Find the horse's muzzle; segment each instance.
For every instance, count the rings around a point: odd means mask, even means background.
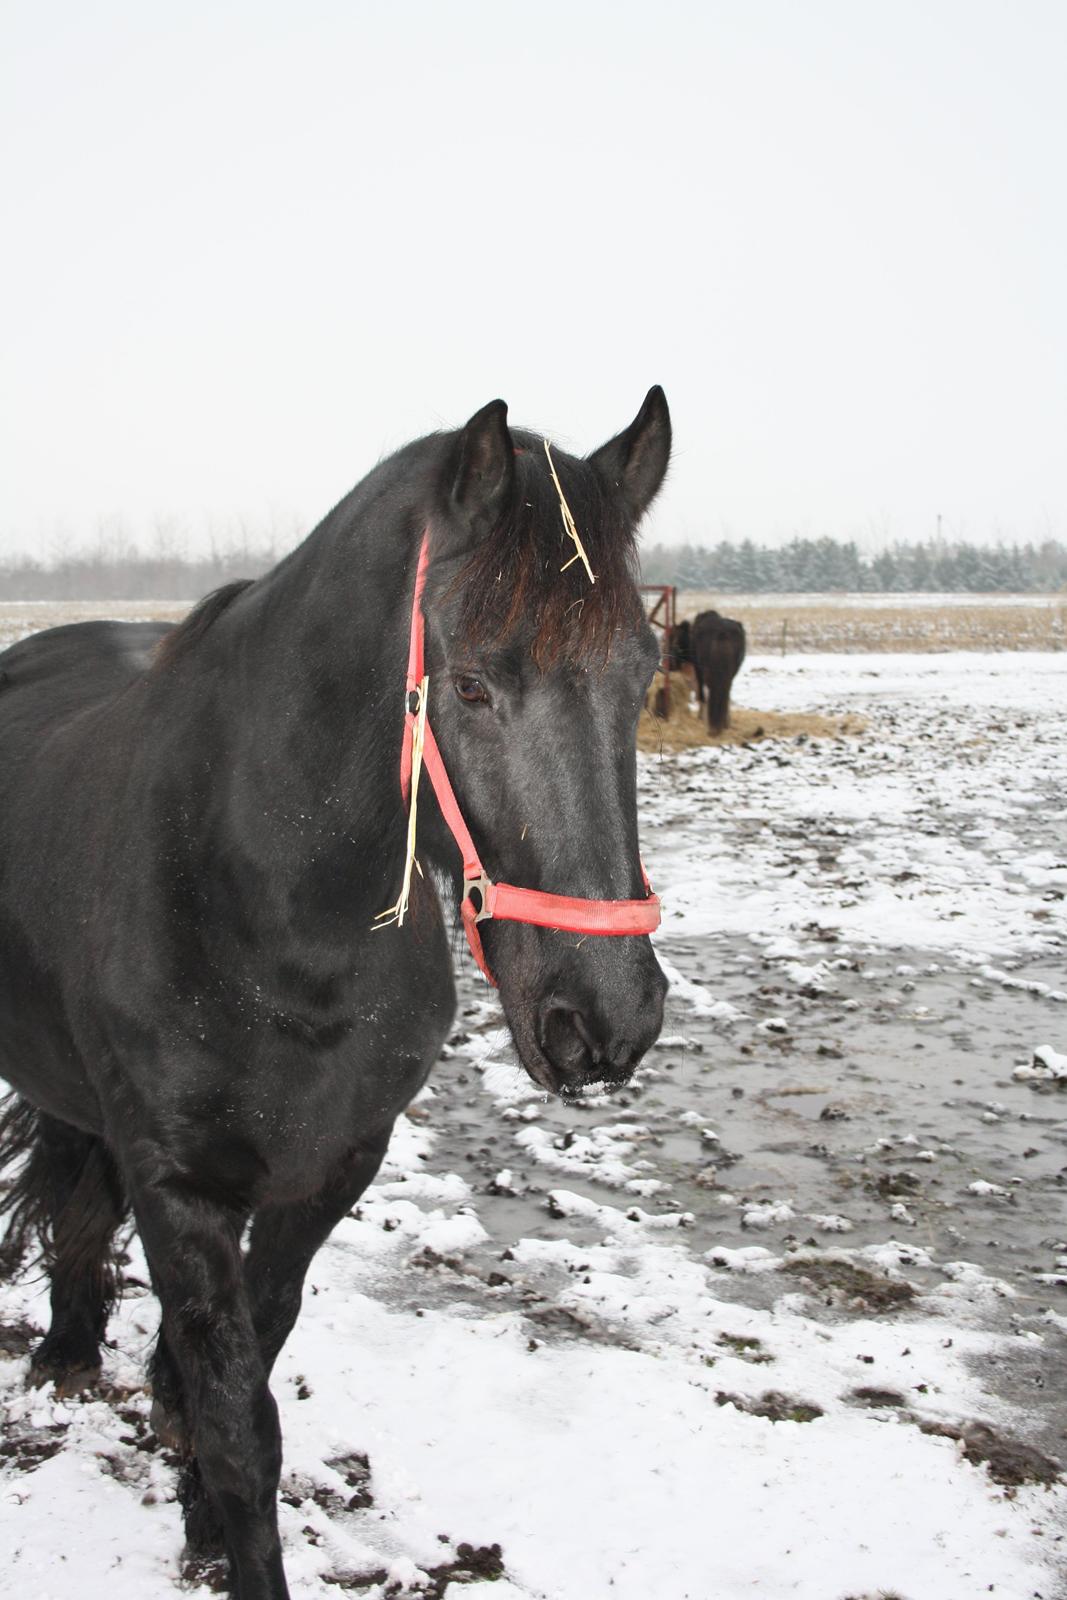
[[[662,1024],[666,981],[655,963],[636,989],[614,1006],[607,995],[598,995],[594,1001],[555,992],[538,1007],[535,1028],[539,1056],[551,1075],[551,1083],[544,1085],[565,1096],[573,1095],[595,1084],[612,1089],[628,1082],[641,1059],[658,1037]]]

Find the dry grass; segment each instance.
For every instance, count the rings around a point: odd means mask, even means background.
[[[961,650],[1029,650],[1054,651],[1067,649],[1067,596],[973,599],[960,603],[904,595],[885,604],[885,597],[843,597],[730,595],[681,590],[678,595],[678,617],[691,617],[706,609],[715,609],[744,623],[750,653],[873,652],[939,652]]]
[[[650,709],[663,682],[661,675],[656,675],[638,726],[638,748],[647,752],[676,751],[713,745],[739,745],[768,738],[792,738],[803,735],[809,738],[836,738],[860,735],[867,724],[860,716],[833,717],[810,712],[787,713],[758,711],[732,705],[730,727],[716,735],[710,734],[705,721],[690,707],[691,687],[685,675],[674,673],[671,678],[671,708],[668,720],[655,716]]]

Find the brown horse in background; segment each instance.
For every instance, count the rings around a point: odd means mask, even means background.
[[[693,621],[684,620],[671,631],[671,657],[673,666],[692,665],[696,679],[698,700],[706,709],[709,732],[720,733],[730,725],[730,695],[733,682],[747,654],[744,626],[738,621],[724,617],[714,610],[699,613]]]

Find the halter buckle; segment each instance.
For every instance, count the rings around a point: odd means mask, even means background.
[[[492,918],[492,913],[489,907],[489,891],[493,886],[493,882],[488,876],[483,869],[479,875],[475,877],[466,878],[464,882],[464,901],[468,901],[472,890],[477,891],[480,897],[481,905],[474,913],[474,919],[476,923]]]

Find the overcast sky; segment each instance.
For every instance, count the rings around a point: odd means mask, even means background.
[[[541,0],[534,6],[502,0],[127,3],[7,0],[0,95],[4,176],[1,550],[46,551],[62,537],[80,543],[117,518],[143,539],[163,520],[199,542],[244,520],[253,533],[306,531],[384,452],[429,429],[453,425],[499,394],[514,418],[584,453],[628,422],[651,382],[664,384],[675,420],[676,460],[647,536],[667,540],[831,534],[873,543],[933,534],[940,512],[946,536],[1067,537],[1067,3],[1063,0]]]

